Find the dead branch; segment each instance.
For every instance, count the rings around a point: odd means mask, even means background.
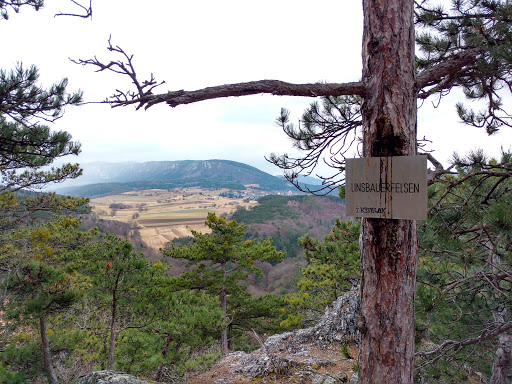
[[[74,0],[69,0],[74,4],[76,5],[80,8],[85,11],[85,14],[67,13],[59,12],[58,14],[54,15],[54,17],[61,16],[67,16],[85,18],[91,18],[92,20],[92,0],[89,0],[89,5],[85,6],[79,3],[78,1]]]
[[[131,80],[136,89],[135,91],[126,91],[116,90],[115,94],[105,100],[104,103],[109,103],[112,107],[123,106],[134,104],[139,104],[135,109],[139,109],[150,102],[154,98],[153,91],[155,88],[165,83],[165,81],[158,83],[152,73],[149,80],[140,81],[133,65],[133,55],[128,55],[121,47],[112,45],[111,40],[109,36],[107,49],[122,56],[121,60],[114,61],[104,64],[96,58],[84,60],[80,59],[76,60],[70,59],[74,63],[82,65],[91,65],[98,68],[95,72],[101,72],[106,70],[115,73],[128,76]]]
[[[260,94],[269,94],[283,96],[292,96],[315,97],[323,96],[364,95],[364,86],[362,82],[339,83],[328,83],[294,84],[276,80],[264,80],[222,85],[191,91],[180,90],[157,94],[152,93],[155,88],[165,83],[164,81],[157,83],[152,74],[149,80],[139,81],[133,65],[133,56],[126,53],[121,47],[112,45],[109,37],[107,50],[121,56],[121,60],[116,60],[105,63],[96,58],[83,60],[84,59],[70,60],[79,65],[90,65],[97,68],[96,72],[108,71],[123,75],[127,75],[135,86],[136,90],[132,91],[124,91],[116,90],[116,93],[104,101],[114,107],[125,106],[137,103],[137,109],[143,108],[147,109],[156,104],[165,103],[172,107],[213,99]]]
[[[180,91],[154,96],[153,100],[147,103],[147,108],[157,103],[164,102],[172,107],[206,100],[219,98],[244,96],[264,93],[281,96],[299,96],[308,97],[331,96],[354,95],[364,95],[364,87],[361,82],[343,83],[328,83],[294,84],[276,80],[262,80],[235,84],[229,84],[201,89],[194,91]]]
[[[447,169],[445,169],[441,163],[435,158],[433,156],[431,153],[427,153],[427,157],[428,161],[436,168],[433,170],[428,170],[427,177],[427,184],[430,185],[437,181],[438,181],[439,177],[445,174],[452,174],[454,173],[450,170],[454,167],[454,163]]]

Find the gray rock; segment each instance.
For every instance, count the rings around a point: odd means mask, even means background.
[[[319,374],[313,373],[311,374],[312,384],[323,384],[324,382],[325,377]]]
[[[360,310],[359,295],[359,291],[350,291],[337,299],[333,304],[327,307],[324,314],[316,326],[308,328],[269,337],[265,343],[265,347],[269,352],[285,351],[293,353],[303,352],[304,345],[313,344],[327,345],[335,341],[341,342],[352,341],[357,341],[359,337],[359,332],[357,324]]]
[[[358,378],[358,374],[356,373],[355,373],[351,376],[350,383],[351,384],[358,384],[359,382]]]
[[[353,342],[359,340],[359,332],[357,324],[360,310],[359,301],[359,292],[355,289],[340,297],[331,305],[327,307],[324,314],[316,326],[269,337],[261,348],[249,354],[242,352],[236,352],[229,354],[217,363],[217,367],[228,368],[231,377],[239,376],[264,379],[266,377],[293,375],[293,380],[297,383],[312,381],[316,384],[334,384],[345,383],[349,380],[346,376],[342,377],[323,376],[317,373],[319,367],[326,367],[335,363],[312,355],[311,350],[313,346],[325,347],[334,342]],[[231,380],[224,382],[217,380],[216,384],[230,383]]]
[[[312,384],[337,384],[342,383],[328,374],[326,375],[322,375],[314,373],[310,375],[312,379]]]
[[[149,384],[149,382],[138,379],[131,375],[113,371],[103,370],[105,371],[99,371],[93,372],[79,379],[75,384]]]

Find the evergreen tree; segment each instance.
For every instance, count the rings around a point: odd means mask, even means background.
[[[117,366],[127,372],[136,373],[156,372],[153,380],[160,382],[167,374],[171,373],[182,376],[186,369],[186,365],[198,348],[203,348],[212,343],[220,325],[221,314],[218,299],[207,294],[185,290],[175,292],[172,287],[173,279],[167,276],[168,284],[156,283],[152,286],[154,300],[152,309],[158,316],[158,320],[141,330],[128,331],[123,341],[119,343],[119,354]]]
[[[69,155],[79,155],[80,144],[72,141],[68,132],[52,132],[48,125],[62,116],[67,105],[78,105],[81,101],[81,92],[75,92],[70,94],[66,92],[67,78],[47,88],[38,85],[39,73],[35,66],[25,67],[19,62],[13,71],[0,70],[0,247],[9,246],[9,231],[21,225],[31,225],[38,216],[38,212],[53,212],[65,210],[73,210],[85,203],[85,199],[74,199],[67,197],[59,197],[54,194],[39,195],[27,193],[26,189],[39,188],[50,183],[78,177],[81,173],[79,166],[68,163],[61,166],[48,168],[54,160]],[[37,10],[44,2],[37,0],[0,2],[0,15],[7,19],[7,9],[17,11],[24,5],[34,6]],[[2,258],[0,262],[4,271],[10,272],[13,266],[9,264],[9,260]]]
[[[330,233],[326,235],[323,243],[307,234],[299,240],[299,244],[305,251],[307,266],[301,270],[301,277],[297,284],[299,292],[286,295],[286,300],[293,310],[282,324],[289,327],[299,325],[303,326],[318,319],[318,314],[323,314],[326,305],[330,304],[346,291],[358,284],[360,276],[359,253],[358,241],[359,237],[359,225],[350,222],[337,219]]]
[[[273,294],[266,294],[261,296],[255,297],[245,290],[240,290],[229,296],[228,308],[229,316],[229,323],[227,327],[229,337],[228,342],[228,349],[237,351],[241,350],[248,353],[261,346],[259,338],[261,334],[273,334],[281,332],[286,329],[280,325],[283,315],[283,309],[285,305],[284,299],[280,296]]]
[[[255,265],[255,261],[277,262],[283,260],[284,254],[277,251],[272,244],[272,240],[268,239],[262,242],[258,240],[249,240],[243,241],[246,226],[235,221],[227,222],[224,218],[218,217],[213,213],[209,213],[205,224],[212,231],[208,234],[192,231],[193,237],[192,244],[179,247],[172,245],[171,249],[162,251],[164,254],[173,258],[189,260],[189,264],[197,266],[197,268],[182,275],[183,285],[192,288],[198,288],[219,297],[219,301],[223,316],[221,334],[222,355],[228,353],[228,329],[233,326],[235,314],[232,300],[242,295],[247,288],[243,283],[250,274],[261,274],[261,270]]]
[[[362,156],[368,157],[408,156],[417,154],[417,101],[434,96],[441,97],[454,88],[461,87],[470,100],[483,100],[487,105],[481,112],[474,112],[459,104],[459,115],[465,123],[494,132],[502,125],[510,125],[510,115],[504,111],[499,90],[512,90],[511,22],[512,8],[509,0],[453,0],[449,10],[430,4],[429,0],[364,0],[362,59],[363,67],[361,81],[341,83],[291,84],[276,80],[265,80],[215,86],[193,91],[176,90],[158,94],[152,93],[159,84],[153,77],[145,81],[138,79],[130,56],[119,47],[109,45],[109,51],[123,55],[127,62],[113,61],[105,64],[95,58],[78,62],[129,76],[137,90],[130,92],[117,91],[109,101],[113,107],[135,104],[138,110],[164,102],[171,107],[216,98],[264,93],[295,96],[361,96],[361,124],[347,127],[344,134],[335,135],[339,131],[304,133],[305,151],[313,151],[319,146],[310,146],[307,139],[314,134],[323,145],[312,157],[313,167],[308,167],[311,162],[297,159],[296,170],[285,154],[279,161],[293,173],[306,169],[311,170],[324,157],[333,158],[337,169],[334,181],[343,183],[343,153],[337,157],[336,146],[350,140],[358,126],[362,127]],[[359,376],[362,383],[385,382],[412,383],[414,364],[414,307],[412,298],[415,294],[418,249],[416,220],[363,218],[361,234],[362,296],[361,346],[359,357]],[[416,27],[420,30],[416,39]]]
[[[66,106],[78,105],[82,100],[82,91],[68,93],[66,89],[68,81],[64,79],[47,88],[38,84],[39,74],[35,66],[24,67],[23,63],[17,63],[14,69],[9,71],[0,69],[0,216],[3,232],[16,226],[20,222],[15,219],[20,216],[29,217],[39,206],[43,211],[55,208],[50,206],[63,203],[53,195],[51,200],[47,196],[43,199],[24,196],[23,203],[19,204],[12,192],[28,188],[38,188],[52,182],[58,182],[68,178],[77,178],[81,173],[80,167],[69,163],[56,167],[48,168],[55,160],[68,155],[78,155],[80,151],[80,144],[72,141],[69,133],[61,131],[53,133],[48,125],[62,117]],[[19,13],[21,6],[29,6],[38,10],[45,3],[41,0],[32,0],[14,1],[0,1],[0,16],[7,20],[9,10]],[[63,201],[64,205],[68,205],[69,201]]]
[[[51,132],[50,128],[40,122],[52,122],[61,117],[67,105],[78,105],[81,101],[81,92],[66,94],[67,78],[47,89],[40,87],[37,83],[39,76],[37,69],[34,65],[25,70],[22,64],[18,64],[14,70],[9,72],[0,69],[0,138],[0,168],[2,179],[0,191],[12,191],[24,188],[41,186],[45,184],[79,176],[81,172],[78,166],[69,164],[48,170],[40,170],[52,163],[55,159],[71,154],[78,155],[81,146],[75,142],[71,141],[71,136],[65,132]]]
[[[58,379],[53,369],[50,344],[48,338],[47,319],[51,316],[67,309],[81,298],[80,285],[80,278],[72,262],[77,256],[74,249],[91,240],[93,232],[85,232],[77,231],[80,223],[77,219],[63,217],[31,228],[23,228],[10,235],[14,245],[10,251],[10,259],[16,259],[16,268],[8,276],[6,280],[6,288],[9,294],[5,303],[7,319],[10,319],[7,328],[13,328],[12,339],[8,346],[11,354],[16,351],[15,333],[20,331],[23,325],[38,328],[41,341],[42,362],[50,384],[58,384]],[[20,371],[19,376],[24,374],[22,367],[9,367],[10,361],[3,361],[9,370]],[[28,368],[30,374],[34,370],[37,366]]]
[[[145,259],[143,254],[134,250],[133,246],[129,242],[107,232],[100,240],[88,245],[83,252],[84,273],[90,277],[91,288],[89,294],[93,296],[96,315],[96,325],[89,328],[92,332],[101,333],[103,340],[103,350],[104,360],[102,365],[109,370],[114,369],[116,342],[120,334],[131,329],[143,329],[158,319],[158,315],[152,308],[156,297],[152,296],[152,288],[155,279],[159,279],[164,271],[157,265],[153,265]],[[106,318],[106,323],[102,320]]]
[[[510,208],[512,201],[512,153],[504,153],[499,161],[486,158],[482,152],[475,152],[464,158],[455,157],[458,174],[446,176],[430,188],[430,217],[420,232],[420,267],[418,271],[418,292],[416,304],[417,327],[422,345],[418,354],[421,358],[419,362],[420,373],[431,382],[455,381],[468,383],[472,370],[488,376],[493,384],[504,383],[511,362],[512,296],[512,216]]]

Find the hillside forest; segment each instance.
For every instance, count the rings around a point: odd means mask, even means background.
[[[171,242],[161,252],[161,257],[150,261],[136,244],[141,240],[130,234],[130,227],[118,223],[90,218],[87,200],[50,194],[15,193],[4,189],[2,193],[2,335],[0,377],[4,383],[40,382],[47,376],[50,383],[70,383],[92,370],[115,369],[165,383],[185,382],[188,373],[207,369],[231,350],[252,351],[260,346],[257,338],[313,325],[328,305],[345,292],[359,285],[359,224],[342,218],[330,221],[331,230],[324,236],[315,235],[316,225],[301,226],[302,220],[311,224],[319,202],[308,196],[265,196],[251,209],[240,209],[227,218],[210,213],[206,219],[207,233],[192,231],[192,238]],[[509,326],[512,219],[510,215],[511,184],[504,169],[511,169],[512,155],[504,152],[501,159],[488,159],[480,152],[460,159],[456,174],[447,176],[429,187],[430,219],[421,225],[421,247],[416,304],[417,379],[432,382],[465,382],[475,371],[490,378]],[[285,259],[304,257],[303,265],[285,288],[272,292],[268,271],[279,266]],[[167,273],[176,261],[186,266],[179,275]],[[301,201],[302,217],[293,209]]]
[[[17,63],[11,70],[0,70],[0,380],[1,384],[72,384],[92,370],[117,370],[159,383],[186,383],[195,373],[206,371],[231,351],[254,351],[269,336],[314,325],[329,304],[348,291],[361,291],[361,249],[368,245],[361,241],[362,222],[343,216],[344,186],[331,179],[328,185],[339,192],[339,197],[287,196],[266,195],[223,216],[209,210],[204,221],[205,232],[191,227],[190,236],[170,241],[158,250],[149,250],[133,225],[99,217],[92,211],[90,198],[39,192],[43,186],[82,176],[80,165],[59,162],[82,151],[68,132],[52,130],[51,125],[64,114],[65,109],[83,103],[82,92],[68,92],[66,79],[46,87],[39,84],[38,68]],[[505,383],[512,362],[512,151],[503,148],[499,156],[487,156],[482,150],[454,156],[448,169],[429,156],[428,218],[418,223],[418,268],[414,291],[409,300],[414,303],[414,382],[425,383]],[[458,106],[460,118],[471,125],[485,127],[491,133],[510,123],[510,115],[501,118],[501,99],[494,94],[497,80],[510,83],[510,43],[509,29],[511,10],[508,2],[473,1],[468,9],[482,7],[492,19],[487,26],[472,19],[475,14],[450,17],[442,24],[443,12],[422,10],[423,0],[417,15],[423,26],[441,26],[437,33],[449,40],[422,34],[422,47],[430,54],[417,64],[423,68],[445,68],[434,59],[446,56],[460,58],[458,48],[462,41],[487,47],[468,51],[473,59],[481,54],[485,56],[457,77],[455,71],[438,81],[424,79],[424,98],[460,84],[470,98],[490,98],[489,117]],[[277,120],[297,145],[316,159],[334,137],[344,148],[348,133],[361,126],[361,87],[352,96],[325,96],[307,110],[297,131],[289,123],[285,109]],[[21,7],[41,8],[41,0],[0,1],[0,17],[6,20]],[[358,372],[357,340],[335,346],[352,360],[351,373]],[[125,192],[142,186],[137,183],[93,186],[94,193]],[[310,164],[286,156],[270,158],[279,166],[290,169]],[[148,99],[139,100],[140,106],[157,96],[146,90],[156,84],[153,79],[140,85],[133,71],[134,83]],[[116,99],[130,104],[138,93]],[[169,184],[154,183],[151,188],[170,188]],[[383,229],[392,222],[376,219]],[[203,185],[214,189],[220,185],[209,181]],[[297,176],[293,171],[286,176],[296,183]],[[179,97],[181,93],[169,92],[167,97]],[[124,210],[126,206],[116,205],[111,210]],[[111,45],[111,51],[125,53]]]

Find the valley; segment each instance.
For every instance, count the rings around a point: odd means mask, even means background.
[[[191,230],[206,231],[208,227],[204,225],[208,212],[214,212],[219,216],[225,216],[230,215],[240,208],[250,209],[258,204],[256,199],[269,193],[268,192],[252,189],[249,185],[246,190],[239,192],[234,196],[232,191],[225,188],[213,189],[194,187],[190,188],[162,189],[152,189],[114,194],[91,199],[90,205],[99,218],[105,220],[114,220],[129,223],[133,229],[138,229],[142,239],[147,246],[157,250],[175,238],[191,236]]]
[[[307,233],[321,240],[330,231],[336,217],[346,218],[345,213],[344,200],[331,196],[323,197],[307,195],[294,195],[262,190],[254,185],[246,185],[243,190],[235,190],[224,188],[206,188],[194,187],[170,189],[148,189],[92,198],[89,205],[106,230],[113,231],[122,236],[131,237],[134,245],[144,242],[144,253],[149,260],[159,260],[163,257],[159,250],[175,239],[192,236],[192,230],[206,233],[210,229],[204,225],[209,211],[215,214],[247,225],[246,237],[263,240],[272,236],[274,245],[288,256],[276,266],[266,262],[257,264],[262,271],[262,276],[257,279],[250,277],[248,290],[254,297],[269,293],[285,294],[295,289],[295,279],[300,269],[306,265],[302,249],[298,244],[298,239]],[[180,260],[172,260],[170,274],[178,275],[187,269]],[[119,221],[126,232],[119,231]],[[127,236],[130,231],[133,236]]]

